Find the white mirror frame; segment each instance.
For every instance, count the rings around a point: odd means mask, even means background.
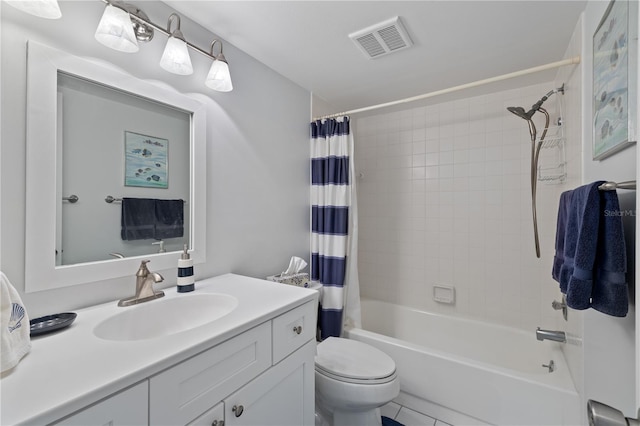
[[[190,194],[190,223],[189,238],[192,258],[196,264],[206,262],[206,179],[195,179],[206,174],[206,106],[195,99],[101,64],[54,49],[29,40],[28,45],[27,85],[26,208],[25,263],[25,292],[35,292],[135,275],[142,259],[151,259],[150,270],[176,269],[180,251],[61,266],[55,266],[56,214],[57,198],[62,197],[57,188],[57,136],[58,132],[57,113],[57,74],[61,71],[103,84],[111,87],[178,108],[191,113]]]

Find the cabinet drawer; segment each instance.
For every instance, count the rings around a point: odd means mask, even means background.
[[[246,383],[271,366],[271,323],[267,322],[187,360],[180,364],[165,371],[150,379],[150,423],[154,425],[184,425],[192,421]]]
[[[95,425],[111,425],[115,426],[144,425],[148,424],[148,383],[146,380],[139,384],[106,399],[67,418],[56,424],[67,426],[76,425],[80,426]]]
[[[272,321],[273,327],[273,363],[276,364],[305,343],[311,339],[314,339],[316,331],[317,303],[309,302],[279,316]]]

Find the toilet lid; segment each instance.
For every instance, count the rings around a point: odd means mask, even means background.
[[[317,354],[315,358],[315,362],[316,368],[328,373],[333,376],[341,377],[347,379],[370,380],[385,378],[395,374],[396,368],[394,360],[386,354],[378,349],[359,341],[341,338],[329,337],[317,345]]]

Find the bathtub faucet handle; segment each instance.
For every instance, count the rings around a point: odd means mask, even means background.
[[[561,302],[554,300],[553,299],[552,305],[551,303],[553,309],[556,310],[561,310],[564,320],[567,321],[568,313],[568,307],[566,301],[566,297],[563,293],[562,298]]]

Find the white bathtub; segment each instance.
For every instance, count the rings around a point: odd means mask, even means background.
[[[439,315],[374,300],[362,300],[363,329],[351,329],[346,332],[347,337],[368,343],[384,351],[395,360],[401,381],[401,393],[396,402],[411,409],[428,413],[458,426],[464,424],[525,425],[576,425],[580,423],[579,399],[558,343],[536,341],[534,329],[529,332],[503,326]],[[540,365],[547,364],[552,358],[555,364],[555,371],[551,373]]]

